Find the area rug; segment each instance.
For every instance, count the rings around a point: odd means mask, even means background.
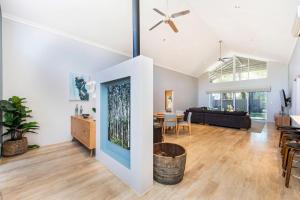
[[[264,121],[256,121],[252,120],[251,124],[251,128],[247,131],[253,133],[261,133],[263,130],[266,124],[266,122]]]

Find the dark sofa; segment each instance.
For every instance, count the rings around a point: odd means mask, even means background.
[[[251,120],[247,112],[237,111],[232,112],[224,111],[216,111],[208,110],[204,107],[200,108],[189,108],[189,109],[185,111],[185,119],[186,119],[188,112],[192,112],[192,116],[191,121],[193,123],[197,123],[206,124],[225,127],[236,128],[240,128],[247,129],[251,128]]]

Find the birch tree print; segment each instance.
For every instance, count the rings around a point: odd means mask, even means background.
[[[130,78],[124,78],[126,79],[117,80],[109,83],[108,88],[108,139],[109,141],[122,147],[129,150],[130,148]]]

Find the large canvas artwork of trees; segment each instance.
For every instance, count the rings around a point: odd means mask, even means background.
[[[130,149],[130,78],[126,78],[124,79],[117,80],[108,84],[107,88],[108,92],[108,140],[113,143],[118,145],[125,149]]]

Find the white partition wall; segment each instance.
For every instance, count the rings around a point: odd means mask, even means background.
[[[143,56],[139,56],[97,73],[96,77],[97,85],[97,117],[96,158],[124,182],[130,186],[134,191],[141,195],[148,191],[152,187],[153,181],[153,60]],[[107,132],[107,91],[106,84],[116,80],[122,80],[125,79],[130,79],[130,149],[123,149],[113,144],[108,141]]]

